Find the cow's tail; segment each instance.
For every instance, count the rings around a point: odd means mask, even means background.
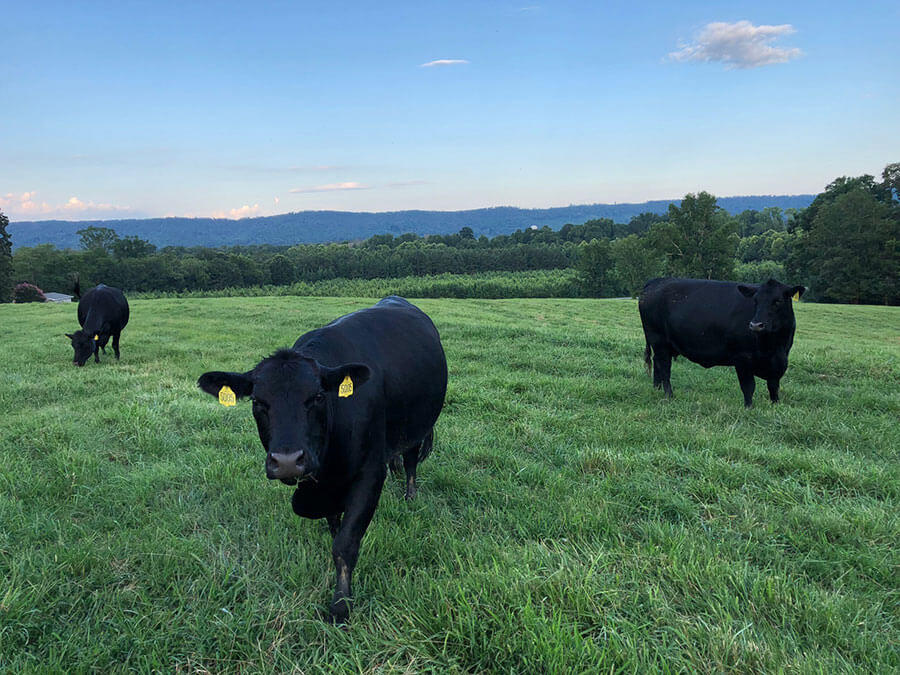
[[[419,448],[418,459],[420,463],[425,460],[427,456],[431,453],[433,447],[434,437],[434,429],[432,428],[424,438]]]
[[[652,359],[651,361],[652,353],[650,343],[646,342],[644,354],[644,360],[648,375],[652,375]]]

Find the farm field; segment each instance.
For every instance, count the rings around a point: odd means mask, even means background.
[[[796,304],[798,330],[779,405],[772,406],[759,379],[752,410],[745,410],[734,371],[677,361],[671,370],[675,399],[666,403],[643,369],[643,337],[634,299],[413,300],[435,320],[447,353],[451,380],[432,455],[419,467],[419,497],[406,504],[401,479],[390,477],[363,545],[354,577],[355,606],[346,630],[322,622],[335,580],[325,521],[300,520],[290,509],[291,488],[265,479],[262,450],[247,402],[225,409],[194,386],[205,370],[245,370],[307,330],[374,301],[356,298],[247,297],[133,300],[118,364],[109,349],[101,362],[76,369],[65,333],[77,328],[74,305],[0,305],[4,374],[0,399],[0,671],[359,672],[535,672],[684,671],[891,672],[900,665],[900,308]]]

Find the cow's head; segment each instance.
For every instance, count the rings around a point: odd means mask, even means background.
[[[73,363],[81,368],[97,349],[97,342],[99,336],[79,330],[72,334],[65,334],[71,341],[74,352]]]
[[[198,387],[221,400],[223,387],[229,387],[236,399],[250,397],[253,402],[253,412],[261,442],[267,453],[265,465],[267,477],[292,485],[299,480],[316,478],[327,448],[333,407],[339,397],[356,395],[356,389],[368,380],[371,370],[363,364],[352,363],[329,368],[292,350],[284,349],[261,361],[253,370],[243,373],[213,371],[205,373],[198,379]]]
[[[773,333],[782,331],[786,326],[790,326],[793,321],[792,296],[796,295],[800,296],[806,290],[804,286],[788,286],[770,278],[768,281],[758,286],[738,285],[738,289],[744,296],[753,300],[755,304],[755,313],[749,324],[750,331],[757,333]]]

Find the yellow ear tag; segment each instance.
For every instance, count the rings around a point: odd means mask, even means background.
[[[793,295],[792,298],[793,301],[799,301],[800,298],[799,291]]]
[[[338,397],[348,397],[352,396],[353,392],[353,384],[352,380],[348,374],[344,379],[339,386]]]
[[[219,390],[218,399],[221,405],[228,407],[236,405],[236,396],[232,389],[226,385]]]
[[[97,334],[95,334],[93,338],[94,341],[98,341],[99,339],[99,335]]]

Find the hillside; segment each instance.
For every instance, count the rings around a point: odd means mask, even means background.
[[[664,213],[672,200],[658,200],[639,203],[577,205],[543,209],[525,209],[513,207],[500,207],[458,211],[343,212],[339,211],[307,211],[239,220],[204,218],[154,218],[150,219],[65,221],[13,221],[8,228],[15,248],[50,243],[60,248],[75,248],[78,244],[77,230],[92,225],[112,228],[121,236],[137,236],[159,246],[211,246],[262,244],[284,245],[364,239],[376,234],[413,232],[421,235],[454,233],[464,226],[471,227],[476,235],[496,236],[532,226],[558,228],[567,223],[579,224],[591,219],[606,218],[622,223],[643,212]],[[718,204],[733,215],[749,209],[761,210],[767,207],[806,208],[816,195],[765,195],[718,198]]]

